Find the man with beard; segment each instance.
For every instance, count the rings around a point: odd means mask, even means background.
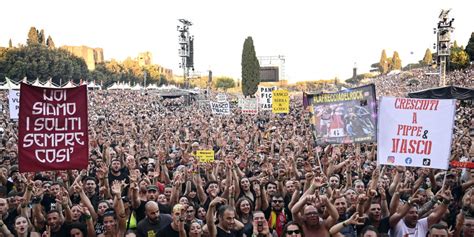
[[[158,210],[159,210],[163,213],[169,214],[170,210],[169,206],[166,206],[159,203],[157,203],[159,194],[157,185],[148,185],[147,187],[147,191],[146,196],[147,200],[146,201],[142,200],[140,200],[138,193],[138,188],[132,188],[131,190],[133,199],[132,200],[132,207],[135,211],[137,221],[140,221],[145,218],[144,212],[145,213],[146,211],[146,205],[151,201],[155,202],[159,207]]]
[[[160,214],[158,203],[154,201],[148,201],[145,206],[145,210],[146,218],[140,221],[137,226],[137,237],[154,237],[158,236],[157,233],[163,229],[172,222],[172,217],[167,214]]]
[[[390,228],[389,221],[389,217],[384,217],[382,216],[382,212],[381,205],[378,203],[372,203],[370,206],[368,216],[367,220],[366,218],[364,224],[365,225],[357,226],[357,229],[359,233],[366,227],[370,225],[370,226],[374,226],[378,231],[381,237],[388,236],[388,232]]]
[[[268,225],[268,223],[265,219],[265,216],[263,212],[259,211],[255,211],[253,214],[252,229],[249,229],[251,230],[245,232],[244,235],[245,237],[258,236],[266,237],[277,236],[277,234],[275,231],[271,231]]]
[[[438,198],[441,202],[431,214],[427,218],[418,219],[418,206],[415,204],[419,202],[419,199],[415,198],[411,198],[394,214],[390,217],[389,222],[391,228],[390,233],[390,237],[402,237],[408,234],[408,235],[418,237],[425,237],[428,232],[429,228],[440,221],[443,215],[447,210],[447,206],[449,203],[450,198],[447,197],[446,194],[438,194]]]
[[[91,177],[86,177],[83,182],[84,184],[84,190],[87,196],[90,200],[93,206],[97,208],[100,198],[97,191],[97,182],[95,178]]]
[[[209,205],[209,209],[206,215],[206,221],[210,237],[240,237],[243,235],[242,231],[244,226],[242,223],[235,219],[235,212],[234,208],[225,204],[225,199],[217,197],[211,201]],[[214,222],[214,217],[216,210],[218,204],[222,205],[218,209],[217,216],[219,221],[217,227]]]
[[[68,236],[69,234],[70,229],[72,221],[70,218],[70,215],[66,215],[66,220],[62,222],[62,218],[58,210],[56,209],[57,210],[52,210],[48,213],[46,217],[48,226],[51,228],[51,232],[50,237],[53,237]],[[69,205],[64,205],[67,206]]]
[[[111,167],[110,172],[108,176],[109,185],[112,185],[113,181],[117,180],[121,181],[125,180],[127,184],[129,182],[128,175],[127,173],[123,171],[121,166],[121,162],[120,160],[115,158],[116,159],[112,159],[111,163]]]
[[[338,222],[342,222],[347,220],[348,219],[349,219],[352,214],[353,213],[347,213],[347,209],[348,207],[347,202],[345,197],[341,196],[341,197],[335,199],[335,200],[334,204],[339,215],[339,219]],[[357,233],[355,231],[354,227],[351,225],[345,225],[341,231],[339,232],[345,236],[348,236],[355,237]]]
[[[291,221],[291,217],[289,215],[289,211],[285,209],[285,204],[284,199],[281,195],[277,194],[271,198],[271,206],[265,210],[265,216],[268,221],[270,230],[274,230],[277,232],[278,236],[281,236],[283,231],[283,227],[290,221]]]

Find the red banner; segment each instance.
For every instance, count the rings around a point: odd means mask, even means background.
[[[32,172],[54,170],[83,169],[87,168],[88,164],[88,131],[87,90],[86,86],[81,86],[74,88],[61,89],[37,87],[21,83],[20,92],[19,133],[18,145],[19,153],[19,168],[20,172]]]
[[[463,162],[455,161],[451,161],[450,164],[451,167],[460,168],[464,168],[473,169],[474,167],[474,162]]]

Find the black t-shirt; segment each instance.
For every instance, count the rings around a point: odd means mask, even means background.
[[[140,205],[135,211],[135,215],[137,222],[137,223],[145,218],[146,214],[145,213],[145,206],[147,202],[142,200],[140,203]],[[168,206],[163,205],[159,203],[158,204],[158,205],[160,213],[167,214],[171,214],[171,208]]]
[[[159,232],[167,226],[172,222],[172,218],[170,215],[164,214],[160,214],[159,217],[158,223],[150,223],[149,219],[144,219],[138,223],[136,233],[138,237],[145,237],[160,236],[156,234]]]
[[[8,215],[6,219],[3,219],[4,224],[5,224],[10,231],[11,232],[13,233],[14,231],[14,225],[16,217],[18,216],[17,210],[16,208],[8,211]]]
[[[381,219],[379,226],[377,228],[378,232],[382,235],[380,236],[386,236],[386,234],[388,234],[389,229],[390,231],[389,217],[384,217],[386,218]],[[357,227],[357,233],[361,233],[362,230],[369,225],[373,225],[372,221],[368,219],[366,219],[364,223],[364,225],[358,226]]]
[[[238,231],[233,230],[229,233],[223,230],[217,226],[216,225],[217,232],[217,236],[215,237],[241,237],[243,236],[243,232],[242,230]]]
[[[179,237],[179,232],[173,229],[170,222],[170,224],[168,225],[158,232],[157,236],[174,237]]]
[[[65,222],[61,227],[59,230],[60,231],[55,232],[51,231],[51,236],[49,237],[59,237],[70,236],[70,234],[71,224],[73,223]],[[39,233],[43,233],[46,229],[44,229]]]

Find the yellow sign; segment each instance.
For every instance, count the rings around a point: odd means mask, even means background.
[[[212,150],[198,150],[196,154],[200,161],[200,162],[204,163],[209,162],[213,162],[214,160],[214,151]]]
[[[289,94],[287,90],[276,90],[272,91],[272,112],[276,114],[283,113],[289,113]]]

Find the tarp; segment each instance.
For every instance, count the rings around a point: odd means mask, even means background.
[[[460,87],[458,86],[447,86],[445,87],[433,88],[410,93],[407,95],[411,98],[437,99],[447,99],[470,100],[474,100],[474,89]]]

